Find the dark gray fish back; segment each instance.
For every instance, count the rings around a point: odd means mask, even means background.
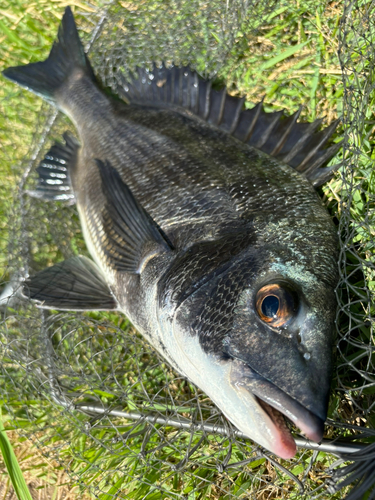
[[[138,201],[169,237],[174,246],[184,246],[203,239],[214,239],[233,229],[243,230],[245,222],[257,215],[270,216],[280,218],[291,216],[295,208],[305,213],[323,210],[321,203],[310,183],[294,170],[263,153],[242,143],[226,133],[192,116],[188,116],[171,109],[149,108],[131,105],[117,113],[115,126],[108,127],[105,120],[98,122],[83,139],[86,154],[94,158],[105,158],[115,167]],[[98,194],[99,178],[96,165],[89,166],[85,159],[86,167],[79,170],[84,177],[79,184],[87,182],[86,197],[90,197],[90,203],[85,203],[85,210],[92,213],[92,220],[101,209],[102,200]]]

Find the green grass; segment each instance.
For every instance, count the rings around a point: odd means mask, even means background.
[[[27,486],[20,467],[13,449],[3,425],[1,407],[0,405],[0,451],[4,461],[13,486],[15,492],[17,496],[18,500],[32,500],[31,495]]]
[[[189,498],[245,498],[249,491],[257,491],[257,498],[279,498],[288,490],[288,498],[301,498],[298,488],[288,476],[261,458],[247,464],[240,473],[235,467],[221,473],[215,466],[231,452],[230,462],[242,462],[250,449],[246,443],[233,444],[226,438],[207,436],[192,456],[192,464],[183,465],[184,475],[170,472],[170,464],[181,465],[186,449],[194,449],[201,437],[198,432],[190,443],[190,434],[159,427],[148,436],[144,422],[132,428],[120,419],[108,417],[99,420],[71,411],[62,415],[58,406],[47,399],[44,386],[35,386],[35,379],[24,377],[28,360],[22,360],[22,338],[28,338],[27,352],[38,353],[41,337],[29,333],[38,331],[41,319],[31,307],[4,322],[0,339],[5,343],[14,338],[13,349],[19,356],[21,367],[13,363],[13,354],[6,351],[2,355],[5,402],[12,416],[12,425],[69,467],[72,478],[82,488],[87,484],[104,500],[111,498],[119,490],[119,498],[163,498],[155,484],[174,494],[182,492]],[[338,128],[337,141],[346,129],[350,142],[362,150],[357,156],[352,189],[338,174],[321,192],[330,211],[346,222],[340,226],[344,238],[355,245],[360,257],[372,259],[374,230],[373,207],[375,181],[372,169],[374,93],[368,93],[367,102],[357,101],[358,110],[353,106],[357,129],[352,128],[345,104],[352,97],[345,90],[337,55],[339,22],[344,2],[336,3],[294,0],[269,11],[265,21],[246,20],[234,35],[235,42],[225,57],[225,64],[206,66],[207,60],[218,58],[217,47],[221,45],[220,27],[206,22],[205,12],[195,12],[193,3],[187,8],[195,30],[203,29],[203,39],[183,34],[178,44],[171,43],[171,50],[180,54],[181,63],[192,61],[201,72],[216,73],[217,84],[225,83],[232,94],[245,95],[249,102],[258,102],[264,95],[266,110],[286,109],[291,114],[303,103],[303,119],[310,121],[325,115],[326,124],[344,113],[344,126]],[[151,355],[130,340],[124,347],[123,334],[130,331],[129,324],[117,315],[92,313],[82,317],[73,315],[55,315],[50,318],[50,332],[54,348],[61,356],[57,369],[63,374],[68,362],[72,368],[60,381],[70,392],[74,402],[92,401],[116,405],[129,411],[141,405],[152,407],[149,400],[141,398],[143,385],[149,396],[169,404],[168,394],[159,392],[166,379],[171,381],[181,403],[180,413],[189,415],[189,400],[195,389],[185,382],[176,381],[166,365],[154,366]],[[19,223],[14,217],[19,207],[17,188],[27,163],[23,159],[35,147],[49,110],[38,98],[2,80],[0,124],[1,163],[0,249],[2,272],[8,279],[8,244]],[[0,12],[0,69],[45,58],[54,39],[65,2],[38,1],[31,4],[14,1],[9,8]],[[44,267],[72,252],[83,253],[82,239],[74,209],[57,206],[52,218],[46,217],[44,204],[36,204],[29,208],[39,239],[32,239],[31,250],[35,262]],[[373,387],[361,388],[364,382],[359,372],[371,369],[371,354],[358,362],[350,370],[347,364],[338,370],[340,380],[335,380],[335,386],[353,388],[350,394],[358,407],[351,405],[336,392],[332,397],[330,412],[331,418],[375,424],[373,414],[365,411],[373,404]],[[372,268],[364,267],[349,249],[345,270],[348,274],[354,272],[351,291],[342,293],[351,295],[350,313],[363,321],[370,316],[366,300],[358,301],[365,278],[374,291],[375,276]],[[371,339],[371,323],[354,329],[344,312],[340,319],[343,335],[349,331],[358,342],[356,346],[341,340],[340,348],[348,359],[356,359],[363,351],[360,341],[369,343]],[[127,48],[130,66],[141,59],[147,63],[158,57],[159,37],[167,36],[155,29],[154,38],[146,41],[141,51],[131,46]],[[321,452],[312,471],[304,481],[311,488],[320,484],[332,458]],[[153,13],[145,14],[149,2],[138,3],[135,12],[124,11],[134,24],[134,30],[146,30]],[[366,78],[348,72],[346,87],[353,85],[365,96],[372,79],[370,58]],[[300,480],[313,454],[301,452],[293,463],[283,462]],[[55,232],[61,227],[69,234],[65,246],[58,247]],[[164,432],[168,442],[178,438],[179,449],[168,443],[158,450],[159,432]],[[114,40],[131,35],[130,22],[125,30],[119,21]],[[348,35],[348,42],[360,44],[363,55],[370,49],[366,40],[355,39],[354,35]],[[168,17],[170,6],[165,2],[152,2],[153,7]],[[351,67],[360,67],[362,59],[359,53],[350,60]],[[210,417],[209,407],[200,395],[204,415]],[[82,365],[85,369],[87,384],[76,387],[81,381]],[[77,11],[89,12],[92,8],[77,2]],[[78,22],[88,30],[91,24],[79,15]],[[51,133],[54,138],[62,132],[58,122]],[[21,260],[17,256],[10,263],[14,269]],[[119,377],[115,380],[110,376],[113,365]],[[220,493],[220,487],[231,492],[224,496]],[[181,15],[181,27],[186,26],[185,17]],[[330,436],[338,435],[336,430],[329,429]],[[133,428],[129,437],[120,436]],[[347,237],[344,233],[349,227],[352,233]],[[341,498],[340,492],[328,498]],[[349,202],[349,188],[353,195]]]

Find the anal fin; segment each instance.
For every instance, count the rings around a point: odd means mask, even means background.
[[[78,142],[72,134],[66,132],[62,135],[65,141],[65,145],[57,142],[52,146],[38,166],[37,171],[39,175],[36,189],[27,191],[30,196],[48,201],[65,201],[69,204],[75,203],[75,197],[71,187],[69,171],[75,164],[77,160],[77,153],[80,146]]]
[[[103,193],[106,199],[106,203],[103,215],[103,222],[106,238],[102,240],[104,252],[110,266],[119,271],[135,274],[141,273],[143,263],[150,257],[159,253],[173,250],[173,246],[167,237],[156,223],[137,201],[129,188],[122,180],[116,169],[111,166],[109,162],[104,163],[100,160],[96,160],[101,176]]]
[[[117,303],[112,294],[108,286],[102,273],[96,265],[96,264],[86,257],[81,256],[72,258],[45,269],[34,276],[28,278],[25,282],[23,294],[29,298],[39,302],[38,306],[42,308],[51,309],[75,311],[92,310],[113,310],[117,309]]]

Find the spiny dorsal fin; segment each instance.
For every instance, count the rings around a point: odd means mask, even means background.
[[[100,160],[96,160],[100,171],[104,196],[106,197],[106,204],[103,216],[103,222],[106,238],[103,249],[110,263],[116,270],[136,274],[140,273],[143,263],[148,260],[151,256],[161,252],[169,251],[174,248],[167,237],[143,208],[139,204],[128,187],[122,180],[118,172],[108,162],[104,163]]]
[[[331,159],[341,147],[341,143],[335,144],[326,150],[324,147],[336,128],[338,121],[333,122],[330,126],[320,132],[314,133],[322,121],[318,120],[310,124],[297,122],[301,110],[288,117],[283,117],[283,111],[268,113],[263,110],[262,101],[251,109],[243,109],[244,100],[227,94],[225,89],[218,91],[211,89],[211,82],[203,79],[186,67],[173,67],[168,69],[163,65],[159,67],[154,66],[152,71],[137,68],[137,78],[123,82],[118,89],[119,94],[128,102],[145,105],[162,106],[178,106],[186,109],[239,139],[279,159],[305,175],[316,188],[328,180],[341,164],[328,168],[319,168]]]
[[[84,256],[78,256],[59,263],[51,267],[47,268],[26,280],[23,292],[30,299],[40,301],[39,307],[49,309],[82,311],[83,310],[113,310],[117,309],[117,304],[101,272],[94,262]]]
[[[69,171],[75,164],[77,160],[77,152],[80,146],[78,142],[72,134],[66,131],[63,135],[65,141],[65,145],[57,142],[52,146],[40,163],[37,171],[39,175],[36,189],[27,191],[30,196],[48,201],[55,200],[66,201],[70,204],[75,203],[75,198],[70,181]]]

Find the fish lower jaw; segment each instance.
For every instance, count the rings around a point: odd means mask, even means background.
[[[271,420],[273,424],[272,435],[272,452],[284,459],[289,459],[295,456],[296,450],[296,445],[289,429],[281,412],[271,406],[256,396],[255,397],[256,401],[262,409],[268,416]]]
[[[258,397],[259,396],[254,395],[257,402],[262,409],[272,421],[272,431],[274,443],[272,451],[282,458],[292,458],[296,452],[296,444],[289,428],[286,423],[286,419],[290,420],[294,425],[300,429],[301,433],[308,439],[317,443],[321,441],[322,437],[320,430],[313,428],[300,419],[296,419],[292,420],[287,417],[280,411]]]
[[[318,443],[322,439],[324,430],[324,420],[280,388],[260,374],[256,372],[244,361],[234,358],[231,363],[230,384],[240,393],[244,399],[253,400],[258,410],[258,433],[261,437],[258,442],[282,458],[292,458],[296,452],[295,442],[286,424],[285,418],[301,431],[308,439]],[[310,407],[314,406],[315,396],[313,392],[304,399],[310,402]]]

